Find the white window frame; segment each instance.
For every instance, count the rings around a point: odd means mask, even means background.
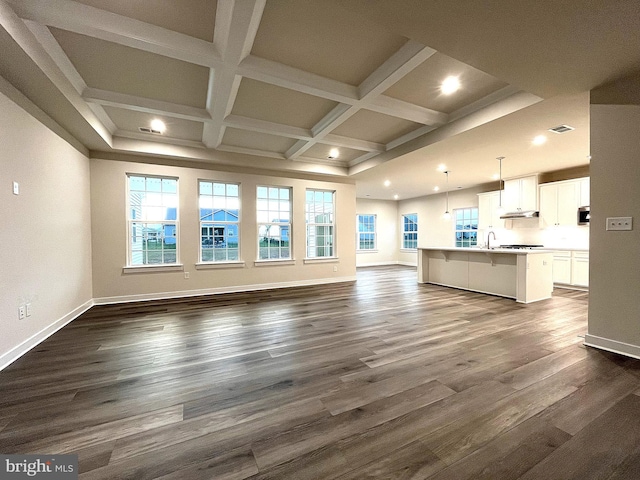
[[[257,249],[256,254],[257,262],[284,262],[293,260],[293,188],[289,186],[265,185],[257,185],[256,191],[257,235]],[[265,237],[261,232],[261,227],[265,227],[268,233],[275,225],[279,234],[272,238],[279,238],[282,242],[282,231],[288,231],[288,256],[271,257],[271,254],[264,258],[261,257],[261,242]],[[266,221],[260,221],[262,211],[270,215],[266,218],[271,218],[277,211],[279,218],[284,211],[280,209],[283,201],[289,202],[289,207],[288,211],[289,221],[281,221],[281,218],[273,219]],[[267,198],[261,197],[259,193],[261,188],[267,188]],[[278,193],[277,198],[270,198],[274,191],[271,189],[277,189]],[[288,198],[284,199],[281,195],[283,191],[288,191]],[[273,202],[278,202],[278,208],[274,209],[270,208]],[[261,209],[262,202],[267,202],[268,207],[265,209]],[[266,248],[268,252],[272,251],[269,243]],[[279,252],[283,251],[281,245],[277,247]]]
[[[205,179],[198,179],[198,204],[199,226],[199,260],[200,264],[213,264],[236,263],[242,262],[241,257],[241,240],[240,236],[241,216],[241,185],[237,182],[229,182]],[[229,259],[228,235],[225,233],[222,240],[225,244],[223,249],[217,250],[216,245],[217,240],[215,233],[216,226],[222,226],[226,228],[235,227],[237,234],[237,259]],[[233,203],[234,199],[237,204],[237,220],[233,221],[223,220],[219,221],[213,220],[218,205],[222,211],[227,209],[221,206],[228,207],[230,203]],[[212,220],[203,220],[201,214],[204,203],[210,203],[212,211]],[[202,194],[202,184],[211,184],[211,194]],[[212,238],[208,239],[203,239],[203,230],[206,228],[212,230]],[[215,185],[224,185],[224,195],[217,195],[215,189]],[[203,260],[204,250],[213,252],[213,258],[209,260]],[[216,250],[225,252],[225,258],[216,260]],[[237,196],[229,195],[229,187],[237,187]],[[205,244],[206,240],[211,240],[210,247],[210,249],[205,249]],[[211,201],[207,202],[210,196]],[[234,231],[230,228],[229,232]]]
[[[356,252],[373,252],[377,250],[377,214],[356,214]],[[361,231],[360,226],[365,224],[361,221],[361,217],[371,217],[373,220],[373,231]],[[361,248],[361,236],[366,234],[367,235],[373,235],[373,244],[371,248]]]
[[[462,248],[467,248],[477,246],[478,236],[477,238],[478,229],[478,225],[479,211],[478,207],[464,207],[462,208],[458,208],[453,210],[453,217],[454,239],[454,244],[456,247],[458,246],[457,237],[458,232],[462,232],[464,234],[465,232],[476,233],[475,243],[470,242],[470,246],[465,246]],[[472,220],[474,216],[473,215],[473,210],[475,210],[476,226],[475,230],[471,228],[467,229],[457,229],[458,224],[457,220],[459,211],[462,211],[464,216],[465,211],[470,211],[469,219]]]
[[[126,269],[168,268],[181,266],[180,261],[180,226],[179,217],[180,213],[179,202],[179,177],[162,176],[134,173],[126,173],[127,207],[126,211],[127,241]],[[138,235],[137,229],[139,225],[158,225],[162,225],[160,236],[161,245],[164,246],[164,232],[167,227],[173,227],[174,232],[172,236],[175,240],[175,262],[160,262],[148,263],[149,250],[134,248],[134,238],[140,238],[148,244],[151,238],[150,234],[154,234],[157,244],[158,238],[158,232],[149,232],[149,227],[143,227],[143,235]],[[148,218],[149,211],[145,214],[142,210],[142,206],[137,207],[132,204],[132,194],[130,183],[132,177],[145,178],[145,188],[142,192],[160,196],[159,204],[150,206],[149,209],[172,208],[167,206],[169,194],[174,197],[175,203],[176,219],[172,220]],[[147,179],[151,179],[175,181],[175,192],[164,192],[161,184],[160,192],[148,190],[146,185]],[[135,260],[140,255],[146,256],[141,263]],[[132,212],[140,211],[140,219]],[[162,246],[160,255],[164,258],[164,250]]]
[[[305,194],[306,251],[305,259],[332,259],[337,258],[336,249],[336,190],[331,190],[307,188]],[[317,237],[330,238],[330,244],[324,243],[323,245],[311,244]],[[317,235],[318,229],[326,229],[329,228],[330,234]],[[323,199],[326,193],[331,193],[331,202],[327,202]],[[321,193],[323,198],[321,202],[316,202],[315,198],[317,193]],[[310,192],[313,194],[313,201],[309,202],[307,198]],[[317,221],[319,216],[331,221]],[[318,255],[319,249],[325,249],[322,255]],[[320,204],[321,208],[317,205]]]
[[[403,250],[417,250],[418,232],[418,213],[408,213],[402,215],[402,235],[401,244]],[[405,218],[410,216],[415,216],[415,220],[416,230],[405,230],[406,225]],[[415,233],[415,237],[416,247],[410,247],[406,246],[406,235],[411,235]]]

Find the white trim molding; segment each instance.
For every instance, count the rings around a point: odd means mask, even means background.
[[[593,335],[586,334],[585,337],[584,345],[627,356],[633,358],[640,359],[640,346],[626,343],[615,340]]]
[[[0,371],[5,368],[58,331],[91,308],[94,304],[93,300],[89,300],[49,325],[27,339],[4,354],[0,356]]]

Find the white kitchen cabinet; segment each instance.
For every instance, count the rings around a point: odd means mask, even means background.
[[[478,194],[478,228],[482,230],[486,230],[494,228],[504,228],[504,221],[499,218],[498,208],[500,200],[499,201],[500,193],[497,191]]]
[[[570,286],[584,287],[588,287],[589,283],[589,252],[581,251],[555,251],[553,254],[553,280],[554,284],[558,284]]]
[[[580,183],[577,181],[567,181],[565,182],[556,182],[545,184],[540,186],[540,210],[541,222],[543,227],[556,226],[577,226],[577,211],[580,200]]]
[[[507,180],[504,183],[503,208],[508,212],[518,211],[537,210],[538,206],[537,197],[538,185],[537,176],[529,176],[525,177]]]
[[[563,284],[571,284],[572,255],[570,251],[564,252],[554,252],[553,259],[553,282]]]
[[[589,252],[572,252],[571,278],[572,276],[571,284],[577,286],[588,287],[589,283]]]
[[[579,206],[590,206],[590,177],[579,179]]]

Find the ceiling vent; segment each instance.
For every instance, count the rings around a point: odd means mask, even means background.
[[[554,132],[552,133],[560,134],[575,130],[575,128],[570,126],[566,125],[563,124],[549,129],[549,131]]]
[[[139,131],[143,133],[146,133],[158,135],[162,135],[162,132],[159,130],[152,129],[147,127],[139,127]]]

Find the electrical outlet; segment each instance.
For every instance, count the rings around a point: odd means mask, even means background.
[[[27,317],[31,316],[32,312],[32,305],[31,303],[27,303],[26,306],[26,315]]]
[[[184,272],[184,277],[185,279],[189,279],[190,277],[190,273],[188,272]]]
[[[20,305],[22,306],[19,306],[19,319],[21,320],[25,318],[26,316],[26,309],[24,305]]]
[[[334,266],[333,269],[334,272],[337,272],[338,270],[338,266]]]
[[[606,231],[628,231],[632,230],[632,217],[606,217]]]
[[[19,183],[15,181],[13,183],[13,194],[15,195],[19,195]]]

